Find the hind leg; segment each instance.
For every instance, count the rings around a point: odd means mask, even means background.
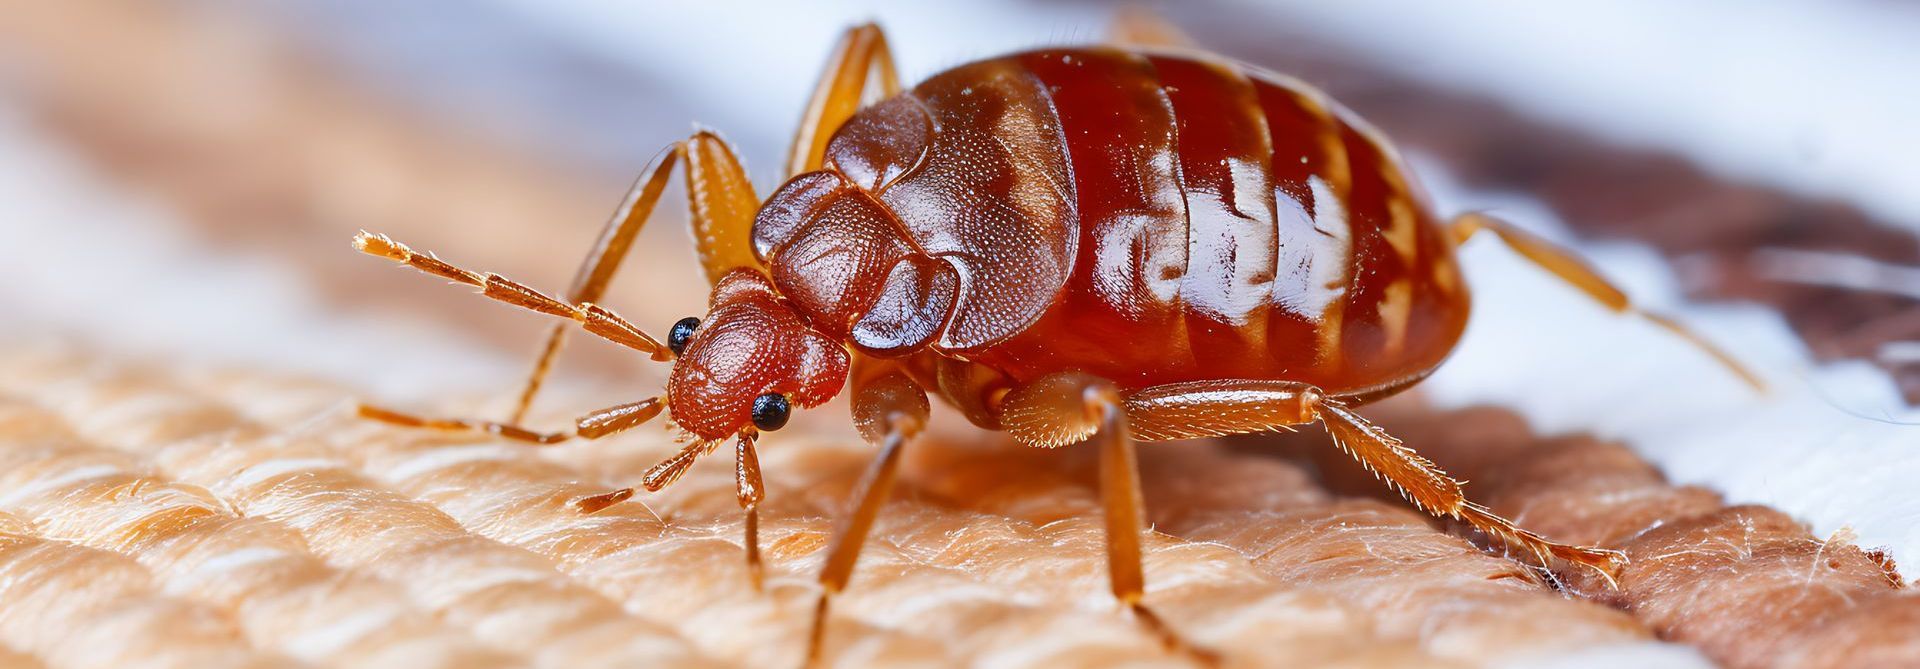
[[[1571,251],[1526,231],[1505,221],[1484,213],[1468,213],[1456,217],[1450,227],[1456,245],[1464,243],[1480,230],[1490,231],[1507,246],[1529,261],[1586,294],[1589,298],[1615,312],[1637,315],[1675,334],[1711,357],[1757,391],[1764,391],[1765,385],[1762,379],[1722,348],[1668,316],[1636,307],[1624,293]]]
[[[1396,486],[1410,502],[1431,514],[1461,520],[1506,543],[1534,555],[1544,566],[1554,557],[1596,571],[1612,583],[1626,563],[1625,555],[1616,551],[1561,544],[1524,529],[1465,497],[1462,483],[1341,402],[1306,384],[1271,381],[1211,381],[1146,388],[1127,395],[1125,407],[1140,433],[1154,440],[1183,439],[1263,432],[1315,422],[1323,423],[1336,445],[1384,481]]]

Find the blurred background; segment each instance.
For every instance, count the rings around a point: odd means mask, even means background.
[[[696,123],[716,128],[738,146],[763,194],[771,190],[799,109],[840,29],[871,18],[887,28],[906,80],[1016,48],[1098,41],[1116,7],[1100,2],[994,0],[968,3],[613,3],[564,0],[283,1],[0,0],[0,343],[51,339],[180,363],[263,366],[338,379],[390,402],[422,402],[448,394],[508,401],[545,324],[351,252],[347,240],[359,229],[383,232],[459,263],[558,290],[637,170]],[[1775,390],[1756,398],[1702,357],[1648,326],[1606,314],[1483,239],[1464,250],[1478,303],[1466,343],[1419,397],[1439,408],[1489,402],[1523,413],[1541,432],[1588,432],[1626,442],[1676,479],[1789,511],[1823,537],[1846,528],[1910,564],[1920,563],[1920,503],[1908,486],[1920,476],[1913,402],[1920,392],[1920,91],[1920,5],[1872,0],[1531,3],[1266,2],[1221,0],[1158,8],[1203,46],[1322,86],[1401,143],[1443,213],[1485,208],[1582,249],[1641,302],[1677,314],[1764,371]],[[676,185],[607,302],[654,330],[700,309],[707,291],[691,255]],[[562,385],[656,387],[658,370],[582,338],[560,366]],[[820,423],[852,434],[838,409]]]

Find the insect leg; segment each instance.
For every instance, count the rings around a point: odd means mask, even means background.
[[[1190,48],[1194,46],[1193,40],[1183,31],[1153,11],[1137,5],[1130,5],[1121,9],[1115,16],[1108,29],[1107,43],[1121,46],[1175,48]]]
[[[645,224],[662,193],[681,153],[681,145],[676,143],[660,153],[635,181],[581,264],[567,294],[570,301],[587,302],[598,300],[624,260],[626,253]],[[522,422],[541,386],[569,330],[565,324],[555,324],[549,330],[510,416],[512,422]]]
[[[357,414],[363,418],[400,426],[455,431],[474,431],[487,433],[507,439],[538,445],[549,445],[566,441],[576,436],[587,439],[595,439],[620,432],[645,423],[660,413],[663,407],[659,397],[600,409],[579,417],[573,432],[538,432],[513,424],[479,420],[451,418],[427,418],[366,404],[357,405]]]
[[[1460,519],[1507,544],[1530,551],[1542,565],[1552,557],[1592,569],[1613,584],[1627,560],[1621,552],[1555,543],[1518,526],[1481,505],[1466,499],[1460,482],[1383,430],[1336,401],[1321,400],[1316,412],[1338,446],[1383,480],[1397,487],[1408,500],[1429,513]]]
[[[1597,571],[1611,582],[1625,564],[1627,558],[1620,552],[1555,543],[1523,528],[1464,497],[1463,484],[1408,447],[1337,400],[1325,397],[1319,390],[1306,384],[1272,381],[1229,381],[1176,384],[1143,389],[1127,395],[1127,410],[1146,439],[1163,440],[1261,432],[1318,421],[1324,425],[1338,447],[1384,481],[1398,488],[1411,503],[1432,514],[1461,520],[1508,544],[1529,551],[1543,564],[1555,557]]]
[[[677,164],[684,159],[689,206],[696,248],[709,279],[715,281],[734,268],[758,265],[750,247],[750,227],[759,203],[743,167],[729,146],[713,132],[703,130],[661,152],[641,174],[608,221],[578,269],[566,296],[573,303],[600,301],[652,213]],[[523,420],[550,369],[568,330],[564,324],[556,324],[548,333],[516,403],[510,422]]]
[[[819,169],[823,164],[827,144],[834,132],[866,102],[869,77],[877,73],[881,97],[889,97],[901,92],[901,85],[885,35],[877,25],[869,23],[849,28],[836,46],[804,112],[791,146],[787,164],[787,177]]]
[[[715,283],[734,269],[762,266],[752,249],[751,229],[761,202],[742,164],[730,146],[716,134],[702,130],[683,143],[687,161],[686,184],[694,242],[700,262],[710,282]]]
[[[1006,430],[1024,443],[1039,446],[1055,446],[1083,439],[1099,449],[1100,487],[1104,513],[1111,592],[1166,646],[1193,656],[1209,665],[1218,664],[1215,654],[1191,645],[1141,601],[1144,594],[1142,543],[1144,509],[1134,441],[1129,432],[1128,409],[1120,394],[1109,381],[1079,373],[1068,372],[1046,376],[1007,394],[1000,421]]]
[[[1725,350],[1670,317],[1635,307],[1626,295],[1571,251],[1504,221],[1483,213],[1467,213],[1455,218],[1450,227],[1456,245],[1462,244],[1482,229],[1493,232],[1503,243],[1526,259],[1583,292],[1595,301],[1616,312],[1637,315],[1675,334],[1710,356],[1757,391],[1765,391],[1765,385],[1761,378]]]
[[[882,362],[862,357],[853,376],[854,391],[852,405],[855,421],[865,436],[881,447],[855,489],[852,513],[838,521],[827,551],[827,556],[818,577],[821,590],[813,615],[805,661],[809,667],[819,660],[832,596],[844,589],[880,508],[890,495],[904,444],[918,434],[926,422],[930,409],[924,390],[893,362]]]

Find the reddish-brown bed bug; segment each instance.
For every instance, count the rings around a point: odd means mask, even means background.
[[[1639,314],[1689,339],[1757,387],[1759,380],[1718,349],[1671,320],[1641,310],[1573,254],[1495,219],[1472,213],[1445,225],[1432,215],[1393,149],[1354,115],[1305,84],[1173,43],[1166,28],[1134,21],[1116,46],[1036,50],[961,65],[903,91],[880,29],[866,24],[846,33],[805,111],[783,185],[762,201],[726,143],[704,131],[672,146],[637,180],[562,301],[501,277],[465,271],[376,234],[357,237],[358,249],[481,289],[488,297],[576,322],[593,334],[674,364],[665,395],[586,414],[571,433],[539,433],[518,426],[567,328],[555,325],[510,422],[427,419],[366,406],[361,415],[401,425],[478,430],[536,443],[607,436],[666,412],[696,439],[643,477],[642,488],[658,491],[721,442],[734,441],[748,559],[758,580],[756,439],[784,424],[792,408],[819,406],[851,384],[853,417],[862,435],[881,447],[828,549],[807,657],[816,657],[831,595],[845,586],[906,445],[926,422],[930,389],[975,423],[1040,448],[1090,441],[1099,451],[1112,592],[1167,643],[1185,646],[1141,601],[1141,500],[1133,443],[1260,432],[1319,421],[1337,445],[1429,513],[1461,520],[1546,562],[1557,558],[1613,576],[1625,562],[1618,552],[1553,543],[1466,499],[1458,482],[1352,410],[1412,385],[1433,371],[1456,345],[1470,308],[1454,249],[1476,231],[1489,230],[1518,252],[1615,311]],[[699,257],[713,286],[708,315],[675,322],[664,344],[595,303],[682,161]],[[629,497],[628,489],[580,501],[589,512]],[[872,77],[882,99],[862,106]]]

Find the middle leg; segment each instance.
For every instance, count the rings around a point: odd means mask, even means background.
[[[1218,655],[1191,644],[1143,602],[1145,584],[1142,563],[1142,536],[1145,532],[1144,506],[1134,441],[1129,431],[1129,408],[1112,382],[1081,373],[1070,372],[1046,376],[1007,394],[1002,408],[1001,425],[1015,438],[1030,445],[1054,447],[1081,441],[1095,445],[1099,452],[1099,477],[1107,544],[1109,580],[1112,593],[1156,637],[1168,648],[1191,656],[1210,666],[1218,664]]]
[[[847,29],[834,49],[826,68],[806,106],[790,147],[786,172],[787,177],[821,168],[829,141],[836,129],[872,99],[867,95],[871,81],[878,83],[880,97],[892,97],[902,89],[890,49],[883,31],[876,24],[868,23]]]

